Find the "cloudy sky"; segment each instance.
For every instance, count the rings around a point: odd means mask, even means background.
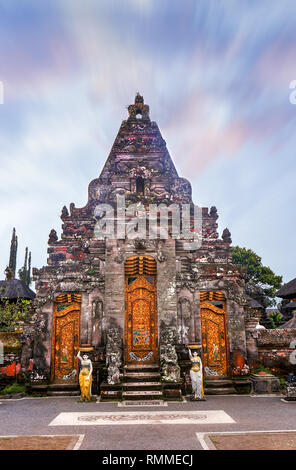
[[[0,0],[0,79],[4,86],[4,102],[0,107],[0,279],[8,261],[11,232],[15,225],[19,239],[18,268],[22,265],[26,245],[32,250],[32,266],[39,267],[46,263],[48,234],[53,227],[60,233],[61,223],[59,217],[62,207],[74,202],[77,208],[86,204],[88,183],[100,173],[122,120],[126,118],[126,106],[132,102],[138,90],[150,106],[151,116],[158,123],[180,175],[189,178],[192,183],[195,203],[204,206],[217,205],[219,216],[219,233],[227,226],[232,233],[233,243],[253,249],[273,270],[287,281],[296,276],[295,241],[296,228],[295,205],[296,181],[296,106],[289,101],[291,80],[296,80],[296,2],[285,0],[235,1],[229,0],[60,0]]]

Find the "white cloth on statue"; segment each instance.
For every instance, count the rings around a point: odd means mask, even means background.
[[[197,371],[190,370],[190,374],[192,386],[192,390],[195,397],[196,398],[202,398],[202,372],[200,371],[197,372]]]

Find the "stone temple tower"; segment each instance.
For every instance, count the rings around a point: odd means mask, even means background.
[[[172,206],[182,216],[189,213],[188,231],[195,232],[191,218],[196,208],[192,200],[190,182],[178,174],[156,122],[150,120],[149,107],[138,93],[134,103],[128,107],[128,117],[122,123],[100,176],[89,183],[88,200],[84,208],[76,208],[73,203],[61,210],[62,230],[60,239],[55,230],[51,230],[48,243],[48,266],[33,270],[37,293],[36,308],[40,330],[35,365],[38,376],[53,384],[77,383],[78,362],[76,355],[80,348],[90,348],[95,370],[103,371],[109,332],[115,330],[120,340],[122,367],[140,367],[144,365],[158,368],[163,339],[170,330],[170,340],[177,350],[182,374],[186,381],[186,372],[182,365],[186,358],[185,346],[192,341],[201,346],[205,375],[209,378],[229,378],[238,358],[247,363],[246,345],[244,280],[241,270],[231,262],[230,252],[231,236],[227,228],[220,239],[217,230],[218,213],[215,207],[199,209],[200,233],[197,243],[188,240],[182,231],[176,237]],[[161,225],[160,221],[164,212],[168,215],[167,232]],[[98,390],[103,376],[96,376]],[[123,210],[120,205],[123,200],[125,205]],[[143,223],[142,212],[147,218]],[[103,237],[104,230],[110,235]]]

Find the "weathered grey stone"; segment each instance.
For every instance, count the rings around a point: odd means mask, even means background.
[[[111,353],[106,346],[106,339],[111,329],[117,329],[124,347],[126,342],[124,335],[126,331],[125,262],[128,258],[148,255],[156,261],[156,291],[157,321],[155,334],[158,340],[158,355],[161,348],[161,335],[168,328],[174,328],[178,336],[177,343],[202,342],[200,298],[200,291],[222,292],[226,305],[226,343],[229,373],[234,365],[235,352],[239,352],[247,362],[247,347],[245,325],[245,310],[247,304],[244,291],[244,271],[231,263],[230,234],[226,229],[221,240],[219,236],[217,222],[218,216],[216,207],[202,208],[201,245],[197,248],[183,238],[177,239],[170,232],[167,239],[158,233],[155,240],[144,236],[131,238],[126,236],[102,240],[96,237],[95,226],[104,214],[94,210],[101,203],[107,203],[115,209],[117,194],[125,195],[127,204],[136,204],[137,212],[141,203],[144,207],[174,204],[180,208],[188,203],[193,211],[195,207],[192,198],[191,185],[186,179],[179,177],[156,123],[150,120],[148,106],[143,102],[143,98],[137,95],[135,103],[129,107],[129,118],[123,121],[101,175],[90,183],[87,205],[79,209],[71,202],[69,210],[64,206],[62,213],[62,233],[60,240],[53,229],[49,240],[48,265],[38,270],[33,270],[37,293],[36,310],[45,323],[34,353],[40,375],[42,368],[47,371],[51,367],[54,354],[54,336],[53,314],[57,297],[62,294],[76,293],[81,295],[80,343],[92,346],[100,358],[107,354],[107,364],[119,362],[111,359]],[[174,373],[177,381],[179,365],[174,361],[175,370],[168,371],[165,375],[170,376]],[[114,368],[111,380],[116,381],[117,373]],[[116,223],[120,221],[122,216],[116,212]],[[143,119],[136,119],[139,110]],[[174,356],[172,349],[167,355]]]
[[[253,393],[260,394],[265,394],[276,393],[280,391],[280,382],[278,378],[271,374],[261,375],[256,374],[252,374],[250,378],[252,385],[252,389]]]

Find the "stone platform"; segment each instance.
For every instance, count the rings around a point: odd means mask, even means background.
[[[262,375],[256,374],[252,374],[250,378],[252,385],[252,391],[257,394],[267,394],[276,393],[280,392],[280,382],[278,378],[271,374]]]
[[[182,400],[182,383],[166,383],[161,381],[161,376],[158,364],[153,364],[133,365],[129,364],[124,367],[123,379],[119,384],[111,385],[106,382],[103,382],[100,387],[100,401],[122,400],[161,400]]]

